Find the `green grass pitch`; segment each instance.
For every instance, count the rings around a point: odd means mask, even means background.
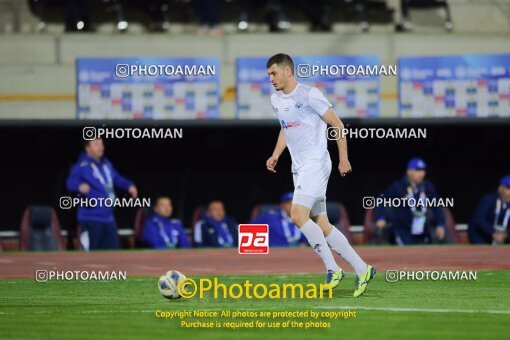
[[[168,300],[162,297],[157,288],[157,277],[128,277],[126,281],[99,282],[95,281],[52,281],[45,283],[37,283],[32,279],[0,279],[0,339],[153,339],[180,336],[201,339],[271,339],[288,337],[294,339],[336,339],[340,338],[389,339],[401,338],[410,339],[509,339],[510,301],[510,271],[478,271],[477,281],[417,281],[386,283],[383,273],[378,273],[369,286],[365,295],[357,299],[352,298],[354,287],[354,275],[347,275],[335,291],[332,299],[280,299],[276,300],[238,299],[213,299],[208,295],[203,299],[190,299]],[[356,317],[331,321],[331,327],[319,329],[224,329],[181,329],[179,319],[162,319],[155,316],[155,311],[200,310],[228,310],[260,311],[311,310],[317,311],[356,310]],[[322,275],[254,275],[250,276],[220,276],[219,280],[224,284],[241,283],[248,279],[253,283],[319,283],[324,279]]]

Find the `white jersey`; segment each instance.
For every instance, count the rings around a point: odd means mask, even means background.
[[[317,88],[298,83],[295,89],[289,94],[284,94],[281,90],[271,95],[271,101],[274,112],[279,121],[284,133],[287,146],[291,155],[292,161],[292,171],[295,172],[304,165],[311,164],[322,164],[331,160],[327,148],[327,138],[326,134],[327,124],[321,118],[324,114],[332,105]]]

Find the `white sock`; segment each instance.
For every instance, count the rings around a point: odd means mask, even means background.
[[[330,249],[327,244],[326,240],[322,231],[319,226],[310,219],[299,229],[307,239],[310,245],[314,250],[322,259],[328,271],[331,270],[335,272],[339,270],[339,267],[336,262]]]
[[[361,276],[367,269],[367,265],[360,257],[355,251],[349,243],[345,236],[334,226],[332,226],[332,229],[329,234],[326,238],[326,240],[330,247],[352,266],[358,276]]]

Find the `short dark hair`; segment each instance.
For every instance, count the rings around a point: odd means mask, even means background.
[[[281,65],[289,66],[291,69],[292,73],[294,73],[294,63],[292,59],[289,55],[281,53],[279,53],[274,55],[270,58],[269,59],[266,64],[266,68],[270,68],[274,63],[278,66],[283,66]]]
[[[97,139],[102,139],[100,138],[96,138],[92,139],[85,139],[83,143],[84,148],[87,148],[90,144],[93,141]]]
[[[173,203],[171,197],[164,195],[160,195],[156,196],[154,207],[156,207],[160,201],[164,199],[168,199],[171,203],[171,204]]]
[[[207,209],[209,210],[211,205],[215,203],[221,203],[224,207],[224,204],[222,200],[218,199],[212,199],[207,205]]]

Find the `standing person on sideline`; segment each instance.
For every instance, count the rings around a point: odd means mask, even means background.
[[[280,120],[281,130],[273,153],[266,162],[266,168],[273,173],[280,156],[287,146],[292,159],[292,170],[295,190],[291,210],[291,219],[305,236],[311,246],[322,259],[327,269],[326,283],[335,288],[344,276],[344,272],[337,264],[329,247],[342,256],[354,269],[357,275],[354,297],[362,295],[376,272],[374,267],[366,264],[355,251],[341,232],[330,224],[326,211],[326,192],[332,164],[327,147],[326,129],[328,124],[340,131],[345,126],[332,109],[332,105],[317,88],[297,83],[294,77],[294,63],[290,56],[280,53],[271,57],[266,65],[270,80],[277,92],[271,95],[271,101],[276,117]],[[340,161],[338,169],[342,177],[352,171],[347,152],[347,143],[345,137],[341,136],[337,140]]]
[[[119,188],[129,192],[132,198],[136,199],[138,195],[137,187],[129,180],[121,176],[114,168],[111,163],[104,155],[104,147],[103,140],[99,138],[92,140],[86,140],[84,144],[85,151],[81,153],[76,164],[72,168],[66,182],[67,189],[80,197],[88,199],[94,198],[103,200],[107,198],[115,199],[114,187]],[[113,249],[118,249],[118,242],[117,227],[114,216],[112,207],[97,204],[95,207],[78,207],[77,212],[78,221],[80,228],[80,241],[84,250]]]

